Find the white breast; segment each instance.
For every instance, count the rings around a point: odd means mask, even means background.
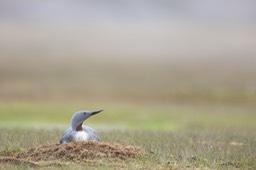
[[[89,134],[84,131],[79,131],[75,133],[73,137],[74,137],[74,141],[88,141],[89,137]]]

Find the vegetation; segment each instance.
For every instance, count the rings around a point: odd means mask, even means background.
[[[33,61],[37,68],[22,62],[14,69],[10,66],[9,59],[5,59],[6,64],[0,63],[2,71],[0,75],[1,80],[0,89],[0,144],[1,169],[31,169],[35,167],[23,162],[6,162],[6,157],[23,152],[32,147],[39,147],[43,145],[53,145],[57,143],[64,130],[69,126],[71,117],[75,111],[86,109],[90,110],[105,109],[101,114],[92,117],[84,123],[101,132],[101,141],[111,143],[118,143],[140,147],[145,151],[144,155],[135,158],[119,159],[100,158],[88,161],[84,164],[79,164],[69,161],[58,164],[47,164],[41,168],[46,169],[84,169],[84,165],[88,168],[111,169],[216,169],[256,169],[255,115],[256,109],[255,105],[256,101],[254,71],[248,72],[239,71],[235,74],[230,73],[233,68],[225,67],[228,71],[222,73],[215,69],[208,72],[202,71],[195,66],[184,65],[180,67],[174,67],[169,63],[121,63],[87,62],[83,60],[59,64],[55,61]],[[155,67],[160,69],[151,69]]]
[[[110,169],[114,168],[159,169],[181,169],[191,169],[195,168],[204,169],[232,169],[236,168],[243,169],[253,169],[256,167],[255,160],[255,150],[256,146],[255,137],[255,132],[238,129],[228,129],[224,130],[215,131],[207,130],[201,130],[169,132],[135,131],[102,131],[102,141],[112,142],[127,143],[141,147],[146,151],[145,155],[140,157],[125,159],[126,160],[119,159],[113,160],[108,158],[96,160],[86,165],[88,167],[96,167],[100,168],[104,167]],[[59,137],[62,132],[59,130],[39,130],[1,129],[1,156],[8,155],[13,152],[19,152],[24,149],[41,145],[48,143],[56,143]],[[1,164],[1,168],[4,169],[9,167],[16,168],[28,168],[29,166],[25,164],[19,164],[15,166],[11,164]],[[61,168],[72,169],[75,167],[79,167],[79,163],[75,165],[70,163]],[[58,166],[53,166],[50,168],[58,168]]]
[[[204,169],[254,169],[256,160],[255,119],[255,107],[228,105],[205,105],[198,106],[187,104],[172,104],[171,106],[161,105],[150,106],[122,104],[114,106],[114,104],[106,104],[107,107],[103,113],[89,119],[86,123],[96,129],[101,131],[101,139],[103,142],[118,143],[141,147],[146,152],[143,156],[134,158],[118,159],[113,160],[108,158],[103,158],[90,161],[83,165],[71,163],[60,165],[42,166],[46,169],[54,169],[58,168],[67,169],[86,168],[127,169],[191,169],[195,168]],[[1,147],[0,146],[1,157],[9,156],[15,153],[19,153],[29,148],[47,144],[53,144],[57,143],[65,128],[69,126],[70,116],[79,108],[83,108],[81,104],[64,104],[40,102],[11,102],[6,103],[2,102],[0,109],[1,117],[1,131],[0,135]],[[15,164],[8,162],[0,165],[0,169],[23,169],[34,168],[28,164],[22,163]],[[94,108],[96,108],[95,104],[89,104]]]

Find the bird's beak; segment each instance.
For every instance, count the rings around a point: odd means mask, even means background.
[[[93,115],[94,115],[99,113],[103,111],[103,109],[101,110],[94,111],[90,114]]]

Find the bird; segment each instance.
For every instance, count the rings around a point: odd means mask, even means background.
[[[91,116],[95,115],[103,111],[103,109],[100,110],[92,111],[83,110],[75,112],[71,120],[71,127],[66,130],[63,135],[60,139],[60,144],[64,144],[66,143],[80,141],[94,141],[98,142],[100,141],[98,132],[97,132],[92,128],[88,126],[84,126],[83,123],[83,122]]]

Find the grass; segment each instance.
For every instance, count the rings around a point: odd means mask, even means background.
[[[255,117],[256,106],[247,106],[230,104],[222,105],[196,104],[178,104],[172,103],[167,105],[165,104],[154,104],[150,105],[142,104],[128,104],[108,103],[103,104],[87,103],[86,105],[82,103],[70,103],[66,102],[62,103],[50,102],[1,102],[0,107],[0,117],[1,115],[0,124],[1,126],[36,127],[51,127],[49,128],[58,127],[68,127],[70,123],[70,120],[74,112],[83,109],[94,110],[104,108],[104,112],[90,119],[85,123],[91,126],[97,127],[100,129],[117,129],[140,130],[159,130],[170,131],[181,129],[186,129],[194,126],[201,127],[225,128],[228,127],[241,127],[256,128]]]
[[[241,129],[228,129],[219,131],[209,130],[197,130],[193,130],[170,132],[135,131],[103,131],[101,136],[102,141],[123,143],[142,147],[146,152],[147,154],[136,159],[109,161],[107,159],[99,160],[101,164],[94,163],[92,164],[88,164],[88,168],[96,167],[99,168],[106,168],[110,169],[114,168],[135,169],[150,169],[154,167],[157,169],[166,169],[170,168],[185,169],[199,168],[220,169],[236,168],[243,169],[252,169],[256,167],[255,159],[256,149],[255,132]],[[1,129],[1,155],[7,155],[11,152],[18,152],[27,148],[48,143],[56,143],[63,132],[57,129],[45,130]],[[63,167],[66,169],[73,169],[72,165],[68,165]],[[0,167],[4,169],[11,165],[2,164]],[[19,168],[29,168],[24,165],[19,166]],[[82,168],[77,165],[74,167]],[[53,169],[58,167],[49,167]]]
[[[96,168],[103,169],[191,169],[195,168],[204,169],[256,169],[256,133],[255,112],[256,108],[254,106],[230,105],[210,105],[204,104],[200,105],[186,104],[154,105],[110,104],[102,105],[105,110],[102,114],[88,120],[88,125],[92,126],[96,129],[101,131],[101,140],[105,142],[114,142],[138,146],[144,149],[147,153],[143,156],[135,159],[119,160],[109,160],[105,158],[94,162],[89,162],[85,168],[92,169]],[[70,118],[75,111],[84,108],[89,108],[82,104],[39,102],[2,102],[0,106],[1,125],[0,132],[0,156],[7,156],[14,152],[20,152],[25,149],[45,144],[50,144],[57,143],[65,128],[69,126]],[[70,164],[62,167],[56,166],[43,167],[43,169],[84,169],[84,166]],[[1,164],[0,169],[29,169],[33,168],[26,165]],[[93,103],[89,105],[94,109],[98,109]]]

